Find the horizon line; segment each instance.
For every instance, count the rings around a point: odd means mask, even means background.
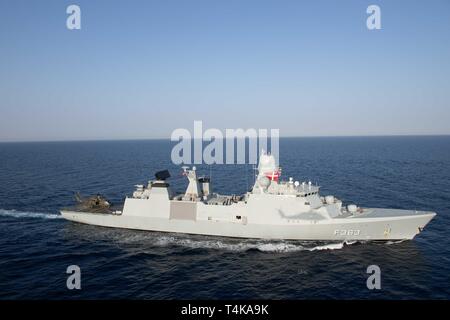
[[[171,141],[171,138],[161,138],[155,137],[153,138],[111,138],[73,139],[69,139],[41,140],[10,140],[0,141],[0,143],[4,144],[11,143],[41,143],[64,142],[99,142],[130,141],[158,141],[166,140]],[[302,136],[280,136],[279,139],[300,138],[356,138],[360,137],[364,138],[379,137],[439,137],[450,136],[448,132],[447,134],[393,134],[353,135],[324,135]],[[270,139],[270,136],[266,137]]]

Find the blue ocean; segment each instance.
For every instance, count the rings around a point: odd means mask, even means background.
[[[165,233],[112,229],[73,223],[61,219],[58,209],[74,204],[74,193],[79,192],[84,195],[103,194],[114,203],[120,204],[126,195],[131,195],[135,184],[147,182],[157,170],[169,169],[172,175],[171,183],[179,192],[185,188],[186,182],[179,167],[172,164],[170,155],[173,143],[165,140],[11,143],[0,143],[0,299],[450,299],[450,136],[409,136],[394,137],[284,138],[280,140],[280,165],[285,179],[292,176],[301,181],[310,180],[321,185],[321,195],[335,195],[346,203],[355,203],[364,207],[383,207],[435,211],[438,215],[414,241],[371,243],[342,243],[247,240]],[[198,171],[211,175],[215,192],[237,194],[244,193],[253,181],[252,167],[248,165],[199,165]],[[369,290],[366,285],[368,265],[378,265],[381,270],[381,290]],[[67,290],[68,265],[78,265],[81,270],[81,290]]]

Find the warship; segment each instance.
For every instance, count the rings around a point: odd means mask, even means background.
[[[319,195],[319,186],[313,184],[309,181],[300,182],[290,178],[286,180],[281,180],[281,171],[273,155],[262,152],[259,159],[253,187],[243,195],[223,195],[213,192],[210,176],[197,176],[196,167],[182,167],[184,176],[189,180],[185,193],[177,193],[172,190],[168,181],[170,174],[168,170],[159,171],[147,185],[137,185],[131,197],[126,197],[122,207],[115,207],[102,196],[98,195],[84,199],[77,195],[78,204],[72,208],[62,209],[61,213],[64,218],[75,222],[107,227],[178,233],[195,234],[241,238],[326,241],[406,240],[414,239],[437,213],[425,211],[377,208],[367,208],[353,204],[343,205],[343,201],[332,195],[323,196]]]

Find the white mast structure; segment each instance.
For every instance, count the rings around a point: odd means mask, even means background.
[[[200,196],[200,191],[198,183],[196,171],[196,167],[194,165],[190,171],[188,166],[183,166],[183,175],[187,176],[189,183],[184,196],[183,199],[184,200],[196,201]]]

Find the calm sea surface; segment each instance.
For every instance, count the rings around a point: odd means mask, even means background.
[[[155,171],[168,168],[172,174],[172,185],[177,184],[180,192],[186,185],[179,168],[170,162],[171,143],[167,141],[57,142],[41,143],[0,143],[0,299],[106,299],[110,298],[143,299],[192,298],[333,299],[450,299],[450,137],[285,138],[280,141],[280,160],[284,177],[293,176],[300,180],[311,180],[322,185],[322,195],[333,194],[347,203],[354,202],[361,206],[427,210],[435,211],[439,214],[415,240],[398,243],[357,243],[353,244],[247,240],[113,229],[71,223],[60,218],[58,209],[73,204],[73,195],[77,190],[86,195],[100,192],[116,203],[120,203],[125,195],[132,193],[134,185],[152,179]],[[244,193],[252,180],[251,166],[216,165],[211,167],[198,166],[198,170],[206,174],[211,173],[215,191],[221,193]],[[80,265],[82,289],[70,291],[66,287],[66,267],[73,264]],[[366,286],[366,268],[373,263],[381,267],[381,290],[370,291]]]

